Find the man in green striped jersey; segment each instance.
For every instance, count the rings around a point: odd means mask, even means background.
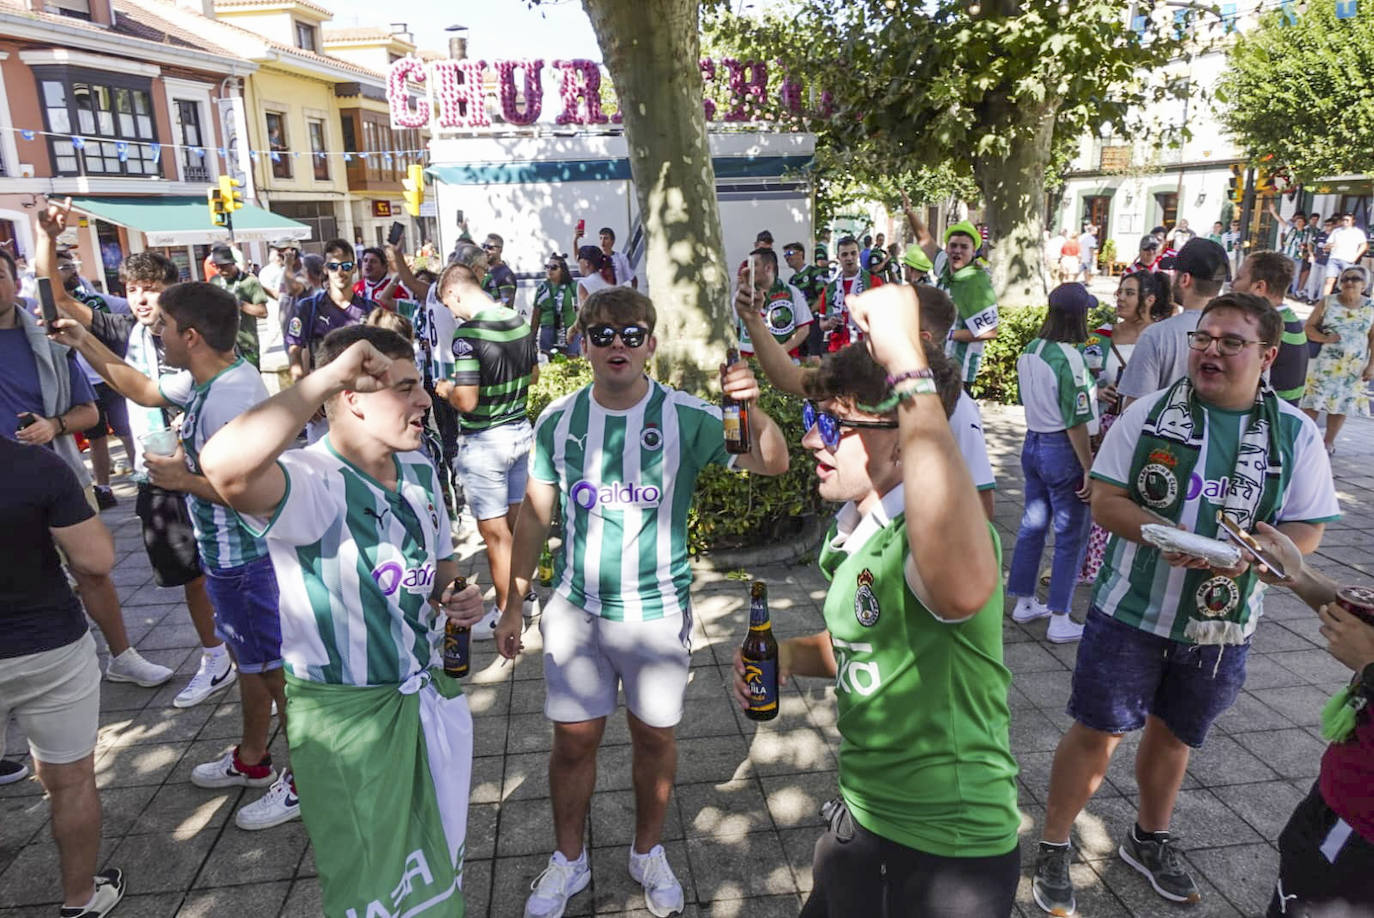
[[[481,595],[473,586],[457,594],[450,588],[458,572],[436,470],[420,450],[429,401],[409,342],[390,330],[351,325],[328,334],[319,347],[317,369],[296,385],[252,409],[224,428],[202,451],[203,465],[219,493],[266,539],[281,587],[283,656],[286,660],[290,750],[300,786],[302,816],[314,847],[326,915],[463,916],[460,888],[471,768],[472,719],[459,682],[433,666],[436,644],[446,616],[467,627],[481,618]],[[300,428],[323,404],[330,433],[305,450],[290,449]]]
[[[190,778],[198,787],[270,787],[266,795],[238,812],[235,823],[243,829],[264,829],[299,817],[299,804],[290,770],[276,774],[268,749],[272,703],[285,710],[277,584],[265,544],[224,503],[217,491],[202,473],[199,454],[207,440],[224,425],[268,396],[259,371],[235,352],[241,306],[230,291],[209,283],[195,282],[171,286],[159,296],[160,321],[150,330],[161,337],[166,364],[182,371],[154,380],[120,358],[73,321],[62,323],[62,337],[77,347],[104,378],[127,398],[147,408],[180,408],[184,412],[179,429],[180,445],[170,457],[145,456],[145,463],[159,485],[186,494],[205,578],[205,590],[214,608],[215,632],[228,646],[239,672],[243,725],[242,742],[218,759],[195,767]]]
[[[650,912],[663,917],[683,909],[683,894],[659,841],[676,767],[675,726],[681,717],[688,673],[691,625],[686,523],[696,477],[710,463],[770,475],[787,469],[787,445],[777,425],[755,404],[748,407],[752,452],[733,456],[725,451],[720,409],[648,378],[643,370],[656,349],[652,301],[628,287],[612,287],[589,296],[580,313],[594,383],[551,404],[539,418],[527,489],[516,529],[511,567],[512,583],[496,634],[500,654],[512,659],[519,653],[522,616],[518,598],[527,590],[557,502],[563,524],[561,548],[555,559],[555,593],[540,617],[547,691],[545,713],[555,724],[549,771],[557,847],[527,902],[524,915],[539,918],[562,916],[568,898],[585,887],[591,878],[583,838],[601,737],[623,686],[633,753],[636,806],[635,835],[629,858],[630,875],[643,885]],[[741,402],[757,398],[759,388],[746,362],[722,369],[723,392]]]
[[[1203,536],[1217,538],[1222,512],[1248,533],[1262,521],[1274,526],[1310,554],[1319,545],[1325,523],[1340,516],[1328,458],[1315,424],[1261,380],[1275,359],[1284,325],[1277,310],[1257,295],[1233,293],[1210,300],[1188,338],[1188,376],[1131,404],[1109,432],[1092,467],[1094,520],[1111,533],[1077,656],[1068,711],[1075,721],[1058,745],[1051,776],[1047,813],[1032,890],[1039,907],[1053,915],[1073,915],[1075,906],[1070,874],[1070,826],[1104,778],[1112,754],[1125,732],[1145,728],[1135,760],[1140,796],[1135,824],[1124,833],[1119,854],[1167,900],[1194,903],[1201,897],[1168,830],[1192,748],[1201,747],[1212,722],[1233,704],[1243,684],[1250,639],[1262,613],[1263,586],[1244,560],[1232,569],[1215,569],[1199,557],[1163,552],[1143,541],[1142,526],[1162,521]]]
[[[437,382],[434,390],[459,412],[460,429],[457,468],[465,495],[486,546],[489,567],[496,592],[496,604],[485,619],[474,628],[473,637],[490,639],[506,601],[512,533],[526,486],[526,468],[533,437],[526,410],[528,389],[538,377],[537,343],[531,327],[514,309],[492,299],[480,284],[487,271],[487,256],[475,245],[459,244],[438,283],[438,297],[458,323],[452,338],[453,367],[450,379]]]

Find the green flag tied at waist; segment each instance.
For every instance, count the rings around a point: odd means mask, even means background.
[[[419,673],[400,685],[361,686],[314,683],[287,675],[289,746],[303,820],[314,848],[325,913],[330,918],[462,918],[464,911],[461,882],[473,748],[473,722],[459,682],[437,671]]]

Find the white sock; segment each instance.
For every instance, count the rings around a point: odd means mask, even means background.
[[[211,647],[203,647],[202,652],[204,657],[215,660],[217,660],[227,655],[227,647],[222,643]]]

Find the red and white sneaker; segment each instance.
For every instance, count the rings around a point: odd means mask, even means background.
[[[238,758],[238,746],[224,754],[220,759],[196,766],[192,771],[191,780],[196,786],[210,789],[234,786],[265,787],[271,785],[277,777],[269,755],[265,756],[261,763],[254,765],[246,765]]]

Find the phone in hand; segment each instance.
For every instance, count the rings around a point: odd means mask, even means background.
[[[15,432],[17,432],[33,425],[37,421],[37,417],[31,412],[24,412],[18,417],[20,418]]]
[[[51,278],[41,277],[36,280],[43,319],[46,325],[48,333],[53,334],[55,323],[59,317],[54,297]]]
[[[464,212],[461,208],[456,211],[456,222],[459,227],[463,227],[465,223],[465,219]]]
[[[1218,524],[1226,535],[1240,547],[1242,554],[1265,567],[1281,580],[1288,578],[1283,566],[1267,555],[1256,540],[1248,533],[1244,532],[1235,521],[1223,511],[1218,511],[1217,516]]]
[[[580,238],[585,235],[586,226],[586,222],[585,218],[580,218],[576,225],[575,235]]]
[[[388,233],[387,242],[394,247],[402,238],[404,234],[404,225],[399,222],[393,222]]]

